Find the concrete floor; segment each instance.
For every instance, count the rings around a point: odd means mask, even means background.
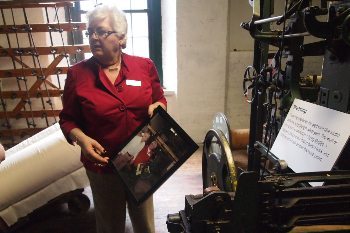
[[[197,194],[202,193],[202,171],[201,164],[202,150],[198,149],[160,188],[154,194],[155,219],[156,233],[168,233],[166,222],[167,215],[170,214],[176,213],[185,208],[184,207],[185,195],[190,194]],[[56,206],[45,209],[40,212],[21,224],[21,226],[12,232],[21,233],[76,233],[80,232],[89,233],[95,233],[95,225],[93,207],[92,197],[90,188],[87,188],[84,192],[89,198],[91,202],[91,206],[88,212],[77,215],[73,215],[67,210],[67,206]],[[127,216],[126,225],[126,233],[131,233],[133,232],[130,220]]]
[[[185,195],[192,194],[198,194],[202,193],[202,150],[198,149],[159,189],[154,194],[155,217],[156,233],[168,233],[166,222],[167,215],[172,214],[184,209],[185,199]],[[94,210],[92,200],[91,191],[88,187],[85,192],[91,201],[91,208],[85,213],[77,215],[73,215],[67,210],[67,206],[58,206],[54,208],[49,208],[42,211],[21,224],[22,226],[11,232],[22,233],[95,233]],[[350,225],[346,226],[339,226],[335,227],[325,226],[299,227],[294,228],[291,232],[295,233],[306,232],[341,232],[350,232]],[[233,155],[236,161],[236,166],[243,167],[247,164],[246,155],[242,151]],[[130,220],[127,216],[126,225],[126,233],[131,233],[133,232]]]

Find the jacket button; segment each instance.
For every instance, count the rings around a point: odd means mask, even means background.
[[[117,87],[117,91],[120,92],[124,91],[123,90],[123,86],[122,85],[118,85]]]
[[[121,112],[124,112],[126,110],[126,106],[124,105],[120,105],[119,108]]]

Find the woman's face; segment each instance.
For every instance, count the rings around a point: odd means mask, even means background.
[[[100,21],[91,22],[88,29],[89,32],[95,32],[89,36],[89,42],[90,46],[93,56],[96,58],[103,64],[109,65],[117,62],[121,52],[121,41],[113,30],[109,20],[110,19],[106,18]]]
[[[141,142],[146,142],[150,137],[150,133],[148,132],[143,132],[142,135]]]

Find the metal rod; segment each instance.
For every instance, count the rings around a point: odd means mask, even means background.
[[[36,69],[37,67],[37,62],[39,67],[41,76],[42,78],[44,74],[43,73],[42,67],[39,59],[39,55],[36,48],[35,42],[33,38],[32,32],[30,29],[28,32],[28,36],[31,47],[35,48],[34,49],[34,53],[32,53],[33,64]],[[30,98],[29,91],[27,84],[27,82],[25,82],[27,94],[29,102],[28,102],[32,114],[33,124],[32,124],[35,129],[36,125],[34,119],[33,111]],[[23,12],[26,24],[29,25],[28,17],[26,12],[26,8],[23,8]],[[41,95],[40,97],[43,109],[45,110],[45,104],[44,99]],[[46,116],[45,119],[48,127],[48,120]],[[40,91],[41,90],[41,86],[39,86]],[[37,78],[40,78],[40,76],[37,76]]]
[[[10,125],[7,109],[7,105],[3,97],[2,83],[0,79],[0,98],[1,104],[5,117],[5,122],[6,122],[4,126],[6,126],[6,128],[10,129],[11,127],[11,123]]]
[[[54,111],[51,97],[49,92],[45,81],[47,78],[44,73],[42,66],[39,59],[39,56],[35,56],[38,63],[41,75],[42,76],[37,78],[42,78],[44,79],[43,83],[45,88],[45,91],[47,92],[48,100],[45,102],[50,105],[51,111]],[[29,31],[30,38],[34,48],[35,52],[36,54],[37,52],[37,50],[33,36],[31,31]],[[46,105],[43,97],[41,96],[40,96],[42,104],[44,110],[46,109]],[[42,116],[45,117],[46,123],[48,127],[49,125],[49,123],[47,115],[46,114]],[[25,18],[27,22],[27,15],[25,9],[26,8],[23,8],[25,14]],[[56,117],[54,115],[54,122],[56,123],[57,121]],[[41,90],[41,84],[38,88]],[[27,23],[28,25],[28,22]]]
[[[277,16],[275,17],[267,18],[259,20],[254,21],[254,24],[257,25],[266,23],[275,22],[282,18],[284,16]]]
[[[50,22],[50,21],[48,13],[48,9],[49,8],[45,7],[46,18],[48,25]],[[49,33],[51,46],[55,45],[53,43],[53,41],[52,32],[50,29]],[[59,74],[56,74],[56,76],[59,88],[61,89]],[[52,54],[54,59],[56,58],[56,54],[54,53]]]
[[[61,39],[64,50],[64,54],[67,64],[68,68],[70,65],[68,64],[70,64],[68,59],[67,52],[65,48],[65,44],[63,36],[63,30],[61,30],[61,26],[58,14],[58,9],[59,8],[55,7],[55,18],[57,21],[59,29],[59,32]],[[74,35],[73,38],[73,45],[75,44],[74,39]],[[75,57],[75,58],[77,62],[77,58],[76,56],[77,56],[75,53]]]
[[[303,32],[305,33],[300,33],[288,34],[279,36],[279,38],[290,38],[299,37],[310,36],[311,34],[307,32]]]
[[[7,129],[11,128],[11,125],[9,119],[7,115],[7,111],[6,102],[3,97],[2,92],[3,92],[2,87],[2,81],[0,84],[0,95],[1,103],[3,111],[5,114],[5,119],[6,125],[5,125]],[[4,25],[6,25],[6,22],[4,14],[3,9],[1,9],[1,13]],[[7,43],[8,41],[9,48],[11,48],[10,38],[9,37],[8,33],[6,33]],[[16,65],[15,61],[13,57],[11,57],[14,68],[16,67]],[[18,81],[17,79],[17,84],[19,88],[20,86]],[[13,137],[12,138],[13,140]]]
[[[17,46],[18,50],[20,47],[18,35],[17,30],[15,34]],[[13,24],[14,25],[16,25],[13,9],[11,7],[11,13]],[[20,53],[19,58],[20,56],[21,66],[22,71],[24,68],[22,56]],[[16,78],[18,85],[18,87],[21,92],[22,89],[18,77]],[[28,118],[26,115],[25,119],[26,118],[27,127],[30,128],[30,123]],[[20,79],[24,81],[26,80],[26,78],[23,74],[22,76],[23,79]],[[27,111],[25,104],[23,107],[24,111]],[[14,68],[16,69],[15,65]],[[21,101],[23,101],[22,98]],[[29,101],[31,100],[29,99],[28,99]],[[26,85],[25,86],[26,88]]]

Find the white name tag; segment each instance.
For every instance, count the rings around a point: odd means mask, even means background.
[[[131,86],[141,86],[141,81],[137,80],[126,80],[126,85]]]

